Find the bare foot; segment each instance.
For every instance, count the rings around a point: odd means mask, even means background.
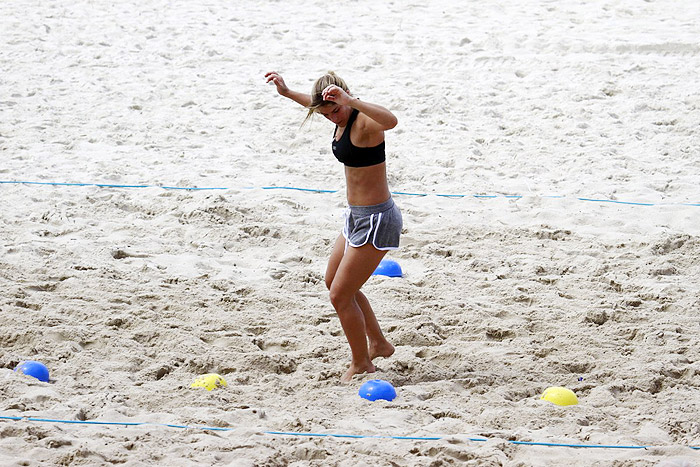
[[[370,360],[374,360],[376,357],[382,357],[386,358],[391,356],[395,351],[395,347],[386,340],[380,343],[374,344],[370,344],[369,352]]]
[[[351,381],[354,375],[358,374],[369,373],[374,373],[376,370],[374,365],[370,362],[365,364],[357,365],[355,363],[351,363],[350,368],[346,372],[341,378],[341,383],[347,383]]]

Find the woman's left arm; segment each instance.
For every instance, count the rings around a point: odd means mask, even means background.
[[[334,102],[339,105],[347,105],[355,109],[369,117],[377,125],[373,129],[377,131],[383,131],[392,129],[397,125],[398,121],[395,115],[387,109],[379,105],[365,102],[351,96],[341,88],[331,85],[326,88],[322,93],[324,100]]]
[[[375,122],[380,126],[375,129],[383,131],[392,129],[397,125],[398,121],[395,115],[387,109],[379,105],[362,101],[356,98],[352,98],[351,102],[348,105],[369,117],[373,121]]]

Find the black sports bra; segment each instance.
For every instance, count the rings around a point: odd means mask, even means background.
[[[359,113],[358,109],[353,109],[340,140],[336,141],[335,137],[337,130],[337,125],[333,136],[332,149],[337,160],[350,167],[364,167],[376,165],[385,161],[385,141],[374,147],[358,147],[353,145],[350,139],[351,128]]]

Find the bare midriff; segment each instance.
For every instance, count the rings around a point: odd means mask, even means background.
[[[367,206],[380,204],[388,200],[390,197],[386,174],[386,163],[384,162],[379,164],[367,167],[345,167],[345,171],[347,191],[347,199],[349,204],[355,206]]]

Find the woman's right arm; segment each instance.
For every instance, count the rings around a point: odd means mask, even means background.
[[[272,82],[274,83],[279,94],[296,102],[305,107],[308,107],[311,103],[311,95],[290,90],[285,83],[281,75],[274,71],[266,73],[265,77],[267,83]]]

